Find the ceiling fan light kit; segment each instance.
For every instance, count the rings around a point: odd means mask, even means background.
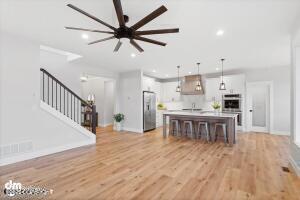
[[[165,6],[161,6],[139,21],[129,28],[126,24],[129,20],[128,16],[123,14],[122,6],[120,0],[113,0],[113,2],[117,16],[119,24],[119,28],[116,28],[90,14],[71,4],[68,4],[67,6],[94,20],[112,30],[113,31],[106,31],[89,29],[83,28],[69,27],[65,27],[66,29],[84,31],[89,32],[104,33],[114,35],[109,37],[101,39],[88,43],[89,45],[113,39],[119,39],[119,40],[115,47],[113,52],[117,52],[120,48],[122,44],[120,40],[122,38],[127,38],[130,40],[130,44],[136,48],[140,52],[144,51],[135,40],[137,40],[162,46],[166,46],[166,43],[144,37],[142,35],[164,34],[173,33],[178,33],[180,28],[164,29],[148,30],[138,31],[138,29],[142,27],[162,14],[168,10]]]

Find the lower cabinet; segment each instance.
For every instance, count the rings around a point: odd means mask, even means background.
[[[163,124],[163,113],[166,111],[162,110],[157,110],[156,115],[156,127],[161,127]]]

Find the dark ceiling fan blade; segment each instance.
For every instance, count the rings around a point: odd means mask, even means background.
[[[151,39],[143,37],[138,36],[134,36],[134,39],[139,40],[146,42],[147,42],[163,46],[166,46],[166,43],[165,43]]]
[[[75,6],[71,4],[68,4],[67,6],[77,11],[90,18],[96,21],[109,28],[115,31],[117,30],[116,28],[110,25],[105,22],[103,22],[103,21],[88,13]]]
[[[174,33],[178,33],[179,32],[179,28],[176,28],[172,29],[163,29],[153,30],[137,31],[134,33],[137,35],[145,35],[160,34]]]
[[[146,24],[162,14],[167,11],[167,8],[164,6],[162,6],[160,7],[142,19],[131,27],[132,28],[135,30],[139,29],[140,28]]]
[[[114,5],[118,19],[120,27],[121,26],[125,26],[125,21],[123,12],[122,7],[120,0],[113,0]]]
[[[121,46],[122,44],[123,43],[119,40],[114,50],[114,52],[117,52]]]
[[[101,42],[112,39],[116,38],[114,37],[116,36],[112,36],[110,37],[98,40],[88,43],[88,45],[89,45]]]
[[[144,50],[132,39],[131,38],[130,42],[139,52],[143,52]]]
[[[114,32],[108,31],[104,31],[89,29],[82,28],[70,27],[64,27],[67,29],[73,30],[77,30],[91,32],[103,33],[114,34]]]

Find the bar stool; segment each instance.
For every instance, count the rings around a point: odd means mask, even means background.
[[[202,121],[198,122],[197,134],[197,138],[200,138],[201,140],[201,126],[204,126],[205,130],[206,138],[209,143],[210,139],[210,135],[208,127],[208,122],[200,122]]]
[[[223,131],[224,139],[225,144],[226,144],[228,140],[227,139],[227,128],[226,123],[216,123],[215,126],[215,131],[214,129],[215,137],[215,142],[217,139],[217,135],[218,137],[217,131],[217,127],[221,127]]]
[[[172,119],[171,122],[171,126],[172,128],[171,133],[174,137],[175,136],[174,131],[174,124],[175,126],[176,131],[176,135],[178,138],[180,131],[180,129],[179,120]]]
[[[190,137],[193,139],[194,134],[193,127],[193,122],[189,120],[190,121],[184,121],[183,124],[183,130],[182,132],[186,133],[184,134],[188,136],[189,135],[188,133],[190,133]],[[189,128],[189,132],[188,131]]]

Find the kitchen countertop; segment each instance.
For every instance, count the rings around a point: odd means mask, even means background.
[[[199,112],[193,111],[195,112],[178,111],[174,111],[170,112],[167,111],[162,114],[167,115],[172,115],[189,116],[193,116],[198,117],[196,116],[203,117],[210,117],[227,118],[233,118],[237,116],[239,114],[227,113],[221,113],[223,112],[218,113],[206,111]]]

